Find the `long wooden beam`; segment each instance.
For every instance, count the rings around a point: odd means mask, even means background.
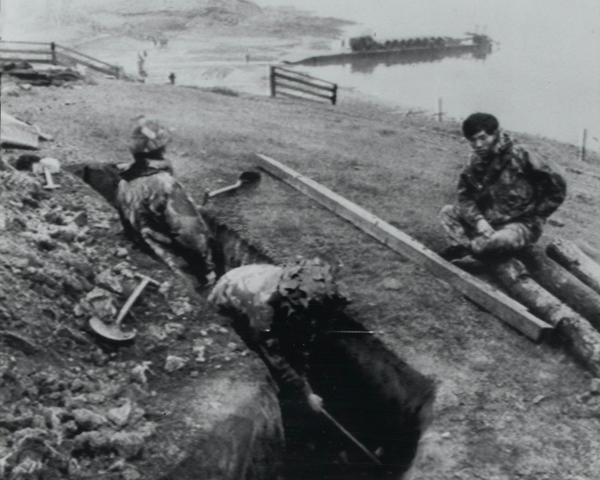
[[[374,215],[316,182],[273,159],[257,153],[256,158],[258,166],[298,190],[356,226],[396,252],[401,254],[426,268],[435,276],[447,282],[465,296],[535,341],[554,328],[530,313],[523,305],[507,296],[502,292],[479,280],[446,261],[411,237]]]

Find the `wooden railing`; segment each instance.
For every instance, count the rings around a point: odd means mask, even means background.
[[[278,95],[291,98],[314,99],[326,99],[335,105],[337,101],[337,85],[333,83],[291,70],[278,67],[270,66],[270,83],[271,97],[275,97]]]
[[[97,71],[120,78],[123,76],[122,68],[97,59],[60,45],[54,43],[26,42],[15,42],[0,41],[0,61],[5,62],[15,62],[24,61],[30,63],[47,63],[57,65],[75,66],[80,64]]]

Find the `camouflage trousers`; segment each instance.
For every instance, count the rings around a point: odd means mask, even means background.
[[[467,247],[476,255],[510,253],[520,250],[536,242],[541,234],[541,224],[530,225],[523,222],[511,222],[500,225],[492,225],[496,232],[488,237],[478,234],[475,228],[463,221],[453,205],[446,205],[441,210],[439,214],[440,221],[452,244]]]

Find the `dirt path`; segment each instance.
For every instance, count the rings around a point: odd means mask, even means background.
[[[382,331],[381,338],[395,353],[422,372],[437,379],[436,419],[424,440],[426,453],[417,465],[416,479],[539,479],[594,480],[600,470],[600,396],[591,392],[591,378],[562,348],[535,344],[495,318],[466,301],[450,287],[275,180],[266,176],[258,189],[212,202],[210,211],[280,257],[321,255],[337,264],[354,297],[353,313],[370,328]],[[455,181],[467,151],[455,124],[437,124],[415,116],[405,117],[368,103],[349,101],[337,107],[243,95],[226,95],[194,89],[153,85],[140,85],[100,80],[97,85],[81,85],[74,88],[41,88],[3,100],[3,108],[55,135],[56,142],[45,144],[44,152],[66,163],[127,161],[125,140],[131,118],[141,113],[159,115],[175,129],[175,140],[169,151],[177,172],[198,202],[205,190],[233,183],[240,171],[253,167],[244,155],[253,152],[264,153],[283,162],[345,196],[436,250],[444,243],[436,218],[438,209],[453,198]],[[597,157],[584,167],[577,163],[575,147],[544,139],[519,136],[537,152],[558,162],[566,170],[570,195],[547,228],[545,237],[559,235],[600,248],[600,233],[596,221],[600,195],[596,179],[572,170],[599,171]]]

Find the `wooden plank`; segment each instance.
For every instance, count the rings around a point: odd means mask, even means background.
[[[0,55],[0,61],[5,62],[22,62],[20,61],[31,63],[49,63],[49,64],[53,63],[51,59],[44,60],[40,59],[33,58],[33,59],[29,58],[15,57],[5,57]],[[6,72],[7,74],[11,72]]]
[[[19,44],[38,45],[44,45],[50,47],[50,43],[44,42],[38,42],[20,41],[0,41],[0,45],[11,44]]]
[[[279,74],[276,70],[275,75],[275,77],[284,79],[316,88],[329,91],[332,91],[332,87],[327,87],[319,85],[317,85],[311,82],[300,79],[294,78],[287,75]]]
[[[390,248],[428,269],[432,274],[448,283],[468,298],[534,340],[538,340],[553,327],[531,314],[525,307],[502,292],[479,280],[441,258],[408,235],[360,207],[323,186],[275,160],[257,153],[256,157],[258,166],[305,194],[375,238]]]
[[[277,83],[276,86],[277,89],[284,88],[304,93],[322,98],[330,100],[332,99],[332,95],[326,95],[308,90],[303,88],[297,87],[283,83]]]
[[[80,64],[88,67],[94,70],[110,75],[116,76],[116,71],[117,67],[113,67],[110,69],[107,67],[102,67],[90,62],[73,57],[67,54],[61,52],[57,52],[57,58],[59,62]]]
[[[312,79],[312,80],[322,82],[331,85],[335,85],[335,83],[329,82],[325,80],[320,79],[310,75],[292,70],[283,68],[281,67],[273,67],[279,70],[284,71],[290,73],[304,77]]]
[[[30,50],[18,49],[0,48],[0,53],[9,53],[30,54],[50,55],[52,54],[51,50]]]
[[[72,49],[65,47],[61,45],[56,45],[57,53],[59,49],[71,53],[58,52],[63,54],[66,56],[77,59],[73,56],[79,56],[88,59],[106,66],[113,69],[117,69],[118,67],[114,65],[100,60]]]

